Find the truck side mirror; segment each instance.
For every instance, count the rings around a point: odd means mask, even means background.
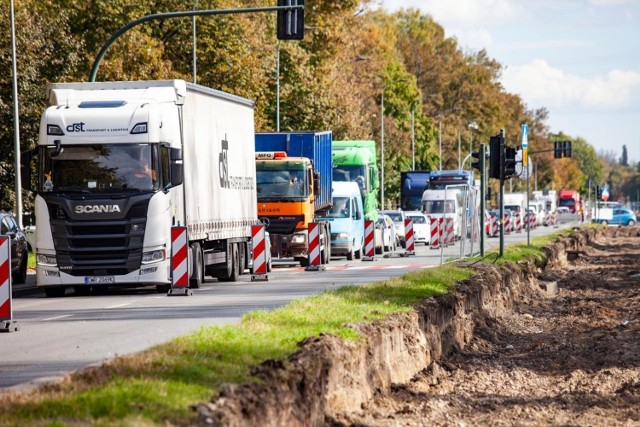
[[[372,184],[372,189],[375,190],[379,188],[379,172],[377,168],[378,167],[370,168],[371,174],[370,180]]]
[[[316,197],[319,195],[320,191],[320,176],[319,172],[313,171],[313,180],[314,180],[313,185],[314,195],[315,193]]]
[[[26,190],[34,192],[35,190],[32,184],[32,178],[31,163],[33,159],[37,154],[37,148],[21,153],[21,164],[20,168],[21,180],[21,187]]]
[[[184,165],[182,161],[183,157],[182,149],[178,148],[170,148],[170,184],[165,188],[170,188],[178,186],[184,183]]]

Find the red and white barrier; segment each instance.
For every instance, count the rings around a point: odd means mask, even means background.
[[[320,227],[318,223],[309,223],[308,235],[309,241],[309,263],[305,270],[308,271],[319,271],[324,270],[324,266],[321,265],[321,257],[320,234]]]
[[[370,220],[365,220],[365,236],[364,255],[361,261],[373,261],[375,258],[375,233],[374,222]]]
[[[251,281],[263,280],[268,280],[267,271],[267,259],[265,237],[265,227],[262,225],[254,225],[252,228],[252,247],[253,257],[252,276]]]
[[[515,232],[517,233],[521,233],[523,228],[522,225],[522,214],[519,212],[518,211],[515,215]]]
[[[447,239],[446,237],[447,244],[455,244],[455,237],[454,222],[454,218],[452,217],[447,217],[446,220],[446,227]]]
[[[189,284],[188,251],[187,227],[181,226],[171,227],[171,288],[168,295],[189,295],[191,294],[188,288]]]
[[[440,239],[440,218],[435,218],[431,217],[430,220],[430,232],[431,236],[430,241],[430,247],[433,249],[439,249],[441,240]]]
[[[503,224],[504,230],[504,234],[507,234],[511,232],[511,214],[507,213],[505,213],[504,216],[504,220]]]
[[[12,318],[12,304],[11,273],[11,242],[9,236],[0,236],[0,332],[6,332],[17,331],[18,329],[17,323]]]
[[[499,232],[499,223],[498,216],[496,215],[492,215],[490,216],[489,235],[490,237],[494,237],[498,236]]]
[[[406,255],[415,255],[415,246],[413,226],[413,220],[409,219],[404,219],[405,239],[405,247],[406,251],[405,252]]]

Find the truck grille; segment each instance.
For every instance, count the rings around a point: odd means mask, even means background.
[[[304,216],[300,215],[301,216],[272,217],[260,217],[259,220],[263,221],[263,218],[267,219],[269,224],[265,229],[271,234],[293,234],[296,226],[299,222],[304,220]]]
[[[142,253],[147,211],[149,200],[148,198],[130,206],[123,219],[95,220],[80,220],[71,218],[66,212],[62,205],[49,204],[50,220],[54,244],[56,249],[58,266],[67,273],[74,276],[109,275],[123,275],[140,268],[142,257]]]

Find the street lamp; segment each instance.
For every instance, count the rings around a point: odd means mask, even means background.
[[[384,96],[386,89],[390,86],[402,82],[404,82],[408,79],[400,79],[389,82],[383,86],[381,100],[381,202],[380,207],[384,210],[385,207],[384,202],[384,139]]]
[[[14,148],[15,170],[16,216],[19,227],[22,228],[22,203],[21,186],[20,163],[21,159],[20,154],[19,114],[18,101],[17,74],[16,48],[15,39],[15,25],[14,2],[10,0],[10,7],[11,35],[12,51],[13,90],[14,112]]]

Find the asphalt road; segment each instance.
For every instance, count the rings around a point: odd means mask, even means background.
[[[292,264],[276,262],[268,282],[251,282],[248,274],[235,284],[221,283],[211,279],[191,296],[171,297],[156,293],[155,288],[112,291],[80,297],[69,291],[64,298],[46,298],[40,290],[34,287],[34,276],[30,275],[28,284],[14,288],[13,315],[21,330],[0,335],[0,392],[12,389],[27,389],[36,385],[59,378],[77,369],[98,364],[113,357],[134,353],[196,330],[203,326],[238,322],[244,313],[258,309],[270,309],[281,306],[292,300],[342,286],[365,284],[399,276],[407,272],[437,266],[440,262],[440,251],[418,244],[415,256],[401,256],[404,250],[385,256],[377,255],[374,261],[347,261],[343,258],[334,258],[323,272],[308,272]],[[526,233],[513,233],[504,237],[506,244],[526,242]],[[460,256],[459,243],[444,250],[444,260]],[[558,230],[551,227],[540,227],[531,231],[531,236],[547,234]],[[498,238],[486,238],[486,249],[496,248],[500,242]],[[574,217],[567,216],[560,229],[576,224]]]

